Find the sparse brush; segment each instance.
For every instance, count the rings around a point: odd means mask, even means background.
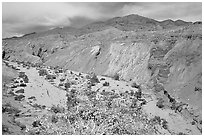
[[[67,82],[63,85],[65,85],[65,89],[68,90],[71,86],[72,85],[68,82]]]
[[[64,113],[65,109],[64,108],[57,105],[58,106],[53,105],[51,108],[51,112],[52,111],[55,113]]]
[[[38,71],[39,75],[40,76],[44,76],[48,74],[47,70],[43,69],[41,69]]]
[[[156,104],[157,107],[162,108],[164,107],[164,101],[161,97]]]
[[[105,82],[104,84],[103,82],[103,86],[109,86],[109,82]]]
[[[120,77],[118,73],[115,73],[112,78],[115,80],[118,80],[119,82]]]
[[[100,82],[95,73],[93,73],[90,79],[91,83],[100,83]]]
[[[57,123],[58,121],[58,117],[56,115],[52,115],[51,118],[51,122],[53,123]]]
[[[131,85],[131,87],[135,88],[139,88],[141,86],[135,83],[137,82],[133,82]]]

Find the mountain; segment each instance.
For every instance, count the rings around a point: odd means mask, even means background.
[[[179,20],[175,21],[171,20],[158,21],[137,15],[128,15],[128,16],[112,18],[106,21],[96,22],[82,27],[78,29],[74,28],[57,28],[39,33],[34,33],[18,38],[5,39],[2,41],[3,49],[3,59],[16,62],[29,62],[37,64],[42,64],[47,66],[58,67],[65,69],[87,73],[93,72],[98,75],[102,75],[110,77],[119,76],[120,81],[135,82],[139,85],[141,85],[143,91],[148,91],[153,90],[157,97],[162,99],[171,104],[174,109],[175,105],[175,100],[192,107],[192,114],[200,118],[202,109],[202,23],[200,22],[195,23]]]

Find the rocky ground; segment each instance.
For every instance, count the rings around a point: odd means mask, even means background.
[[[91,73],[88,74],[69,70],[62,69],[58,67],[51,67],[43,65],[34,65],[30,63],[3,61],[3,69],[2,120],[2,134],[30,134],[40,134],[44,135],[53,134],[58,135],[62,134],[79,135],[127,135],[131,134],[140,135],[164,134],[179,135],[186,134],[190,135],[195,134],[197,135],[202,134],[202,119],[187,105],[174,98],[166,91],[163,95],[157,93],[150,87],[122,80],[120,80],[118,74],[111,77],[102,76]]]

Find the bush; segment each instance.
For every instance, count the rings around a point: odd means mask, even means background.
[[[63,86],[63,83],[61,83],[58,85],[59,87]]]
[[[54,75],[48,75],[47,74],[46,79],[51,80],[56,79],[56,76]]]
[[[2,127],[2,133],[3,135],[7,133],[8,134],[10,134],[9,127],[3,124]]]
[[[58,117],[54,115],[52,115],[51,120],[52,123],[57,123],[58,121]]]
[[[107,82],[103,83],[103,86],[109,86],[109,84],[110,83]]]
[[[55,113],[63,113],[65,111],[64,108],[58,107],[60,106],[54,106],[54,104],[51,108],[51,112],[52,111]]]
[[[90,79],[91,83],[100,83],[100,82],[95,73],[93,73]]]
[[[18,95],[20,96],[16,96],[14,99],[18,101],[22,101],[25,97],[24,95]]]
[[[35,120],[32,124],[33,127],[37,127],[41,126],[41,123],[38,119],[36,122]]]
[[[152,119],[150,120],[155,124],[160,124],[161,122],[161,118],[158,116],[156,116]]]
[[[162,126],[164,129],[168,129],[168,125],[167,124],[168,122],[164,119],[162,119],[163,123],[162,121]]]
[[[105,80],[105,78],[101,78],[100,81]]]
[[[38,71],[39,75],[40,76],[44,76],[48,74],[47,70],[43,69],[42,69]]]
[[[66,90],[70,88],[71,86],[72,85],[68,82],[66,83],[65,84],[65,88]]]
[[[61,82],[65,81],[65,79],[63,78],[61,78],[60,81]]]
[[[91,82],[87,84],[90,84],[90,86],[94,86],[96,82],[97,83],[101,83],[100,82],[95,73],[90,74],[92,75],[86,75],[86,78]]]
[[[140,85],[137,85],[134,81],[131,85],[131,87],[139,89],[137,88],[140,88]]]
[[[8,103],[7,104],[3,104],[2,107],[2,113],[6,113],[11,114],[17,115],[15,114],[22,112],[17,108],[10,105],[12,104]]]
[[[154,85],[155,89],[156,92],[164,91],[165,90],[163,86],[160,84],[156,84]]]
[[[29,81],[28,77],[25,75],[23,79],[25,83],[28,83]]]
[[[119,74],[115,73],[115,75],[113,77],[114,80],[118,80],[119,82],[119,77],[120,79]]]
[[[163,108],[164,106],[164,101],[161,97],[156,104],[157,107],[159,108]]]

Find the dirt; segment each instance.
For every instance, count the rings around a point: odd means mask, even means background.
[[[128,82],[118,80],[114,80],[114,78],[76,72],[68,70],[64,72],[61,72],[45,67],[44,68],[48,73],[47,75],[56,75],[56,79],[49,80],[44,76],[39,76],[38,71],[42,68],[34,67],[29,67],[29,69],[13,62],[6,62],[19,69],[18,71],[25,74],[29,80],[25,87],[19,87],[20,84],[14,81],[23,80],[18,78],[7,85],[8,89],[5,91],[8,93],[3,96],[3,105],[4,109],[3,116],[3,134],[83,134],[143,134],[182,134],[201,134],[196,121],[192,126],[191,116],[187,116],[188,120],[183,116],[185,112],[180,113],[170,109],[171,108],[163,108],[161,109],[156,106],[157,98],[154,92],[142,92],[139,96],[141,89],[140,85],[134,86],[135,85]],[[15,97],[19,96],[19,94],[25,96],[25,98],[21,100],[15,100]],[[70,83],[69,87],[65,88],[66,82]],[[17,88],[9,88],[13,85],[17,85]],[[15,93],[21,89],[25,92]],[[105,82],[110,84],[104,85]]]

